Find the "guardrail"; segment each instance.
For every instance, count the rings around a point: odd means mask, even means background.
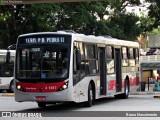
[[[160,55],[150,55],[148,56],[140,56],[140,62],[158,62],[159,61],[160,63]]]

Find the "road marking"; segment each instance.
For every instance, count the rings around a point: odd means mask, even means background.
[[[3,96],[14,96],[14,93],[5,93],[3,94],[1,95]]]

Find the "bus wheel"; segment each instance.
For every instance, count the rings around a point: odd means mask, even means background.
[[[38,102],[37,105],[38,103],[38,107],[43,108],[47,107],[46,106],[46,103],[44,102]]]
[[[94,99],[94,93],[92,87],[91,83],[90,85],[89,83],[88,92],[88,100],[89,101],[85,102],[85,106],[87,107],[91,107],[93,105]]]
[[[14,81],[12,80],[10,84],[9,90],[6,91],[8,92],[14,93]]]
[[[129,95],[129,83],[127,79],[125,82],[124,94],[122,94],[122,98],[125,99],[127,99]]]

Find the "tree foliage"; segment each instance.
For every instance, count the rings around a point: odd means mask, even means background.
[[[46,31],[69,30],[73,30],[78,33],[100,35],[108,35],[113,37],[122,39],[135,40],[137,35],[139,35],[142,29],[136,24],[139,18],[132,14],[125,14],[125,7],[129,4],[140,4],[139,0],[106,0],[99,2],[91,2],[69,3],[47,4],[20,5],[0,6],[0,47],[5,48],[9,45],[15,43],[18,35],[26,33],[35,32]]]
[[[73,3],[61,4],[60,7],[61,8],[58,15],[59,15],[58,19],[59,21],[57,25],[56,26],[57,29],[71,29],[77,32],[87,34],[102,35],[106,35],[118,38],[123,39],[135,40],[136,36],[140,34],[140,29],[138,25],[135,24],[139,21],[139,18],[132,14],[125,14],[125,7],[129,4],[139,4],[139,0],[126,0],[122,1],[116,0],[105,0],[107,1],[97,2],[93,2]],[[109,17],[106,20],[105,17]]]
[[[18,35],[27,33],[31,32],[48,31],[52,30],[53,27],[51,26],[54,26],[53,19],[54,21],[54,15],[58,8],[56,4],[51,4],[53,5],[47,4],[42,4],[36,5],[36,4],[34,5],[18,5],[0,6],[0,40],[1,42],[0,47],[5,48],[9,45],[11,44],[15,44],[17,39]]]
[[[153,29],[158,27],[159,25],[160,27],[160,0],[145,0],[150,3],[151,3],[149,7],[148,6],[149,12],[149,18],[147,18],[152,20],[151,23],[153,23],[148,26],[149,31],[153,30]]]

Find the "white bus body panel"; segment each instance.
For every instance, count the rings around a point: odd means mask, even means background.
[[[91,77],[86,77],[84,78],[74,86],[74,92],[73,90],[74,96],[74,101],[77,102],[83,102],[88,100],[88,86],[90,81],[94,79]]]
[[[0,89],[2,90],[6,89],[4,90],[9,89],[10,89],[10,84],[13,79],[13,77],[0,77]]]
[[[10,84],[13,79],[13,77],[0,77],[0,90],[5,90],[10,89]],[[6,61],[6,56],[7,50],[4,50],[0,49],[0,63],[5,63]],[[16,51],[14,50],[9,50],[10,52],[10,61],[13,62],[15,61],[15,55]]]

